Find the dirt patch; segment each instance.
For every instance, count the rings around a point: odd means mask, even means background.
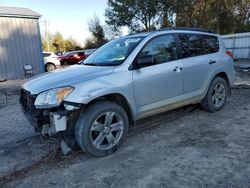
[[[46,140],[36,137],[20,145],[14,145],[0,154],[1,161],[7,164],[13,164],[16,159],[17,163],[5,173],[1,164],[0,173],[2,170],[2,187],[9,187],[82,187],[179,187],[183,186],[190,187],[194,187],[198,185],[201,187],[246,187],[250,186],[250,159],[250,129],[249,125],[250,119],[249,115],[250,107],[250,89],[234,89],[232,95],[224,109],[220,112],[211,114],[203,111],[198,106],[185,107],[172,112],[159,115],[140,121],[138,126],[140,130],[133,134],[133,130],[124,146],[119,151],[112,155],[104,158],[97,158],[89,157],[82,153],[75,153],[65,158],[49,149],[53,141]],[[22,165],[17,165],[18,161],[22,161]],[[28,163],[33,160],[34,163]]]

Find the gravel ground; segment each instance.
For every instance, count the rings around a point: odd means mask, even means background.
[[[33,127],[30,125],[21,112],[20,105],[19,107],[18,100],[18,96],[15,94],[10,94],[12,95],[8,95],[8,102],[7,106],[0,108],[0,147],[12,142],[16,142],[17,141],[28,137],[34,135]]]
[[[32,128],[23,117],[19,109],[18,96],[13,92],[9,99],[10,103],[5,107],[0,108],[0,179],[0,187],[116,187],[228,187],[237,187],[241,188],[250,187],[250,88],[245,86],[238,86],[232,90],[232,94],[223,110],[217,113],[208,113],[195,106],[186,107],[142,120],[138,122],[138,128],[153,124],[153,127],[135,134],[131,134],[124,145],[115,154],[102,158],[89,157],[77,150],[72,152],[69,156],[63,157],[58,149],[58,142],[54,139],[44,139],[33,133]],[[238,84],[249,84],[250,72],[238,72],[237,77]]]

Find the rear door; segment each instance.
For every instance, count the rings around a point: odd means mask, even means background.
[[[155,38],[148,42],[138,55],[137,59],[151,56],[154,60],[154,64],[139,68],[133,70],[133,74],[134,92],[139,114],[145,112],[161,107],[169,103],[174,102],[173,98],[183,95],[183,85],[182,74],[181,70],[182,66],[181,60],[177,60],[176,49],[176,44],[174,35],[163,35]]]
[[[217,61],[211,55],[211,48],[206,40],[210,36],[199,34],[192,34],[182,33],[178,35],[180,48],[182,55],[183,72],[184,82],[184,94],[188,94],[192,97],[203,93],[207,85],[208,81],[213,73],[214,69],[213,63],[214,65]]]

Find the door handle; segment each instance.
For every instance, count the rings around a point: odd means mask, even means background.
[[[209,64],[215,64],[217,62],[215,60],[213,61],[214,60],[210,60]]]
[[[178,73],[182,70],[183,70],[183,68],[178,66],[177,66],[172,70]]]

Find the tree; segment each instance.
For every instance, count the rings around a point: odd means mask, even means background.
[[[223,34],[248,31],[250,30],[250,0],[143,0],[145,1],[137,0],[108,0],[108,7],[106,10],[106,21],[114,30],[118,30],[122,26],[128,26],[131,31],[150,31],[162,27],[170,27],[174,26],[181,27],[198,27],[208,29]]]
[[[65,42],[61,33],[57,31],[53,37],[52,43],[55,48],[56,51],[61,52],[65,51]]]
[[[70,51],[81,50],[83,49],[81,45],[74,39],[71,37],[67,38],[69,39],[64,39],[61,33],[57,31],[54,35],[50,34],[48,34],[49,38],[50,39],[48,40],[53,42],[50,42],[49,47],[50,50],[47,49],[47,40],[42,35],[42,45],[43,51],[60,52]]]
[[[165,12],[164,11],[168,6],[170,2],[169,0],[143,0],[145,1],[137,0],[108,0],[108,7],[105,12],[106,20],[107,24],[108,24],[113,27],[113,28],[118,29],[122,26],[127,26],[129,27],[131,31],[149,31],[154,30],[158,27],[159,27]]]
[[[86,40],[85,44],[85,48],[97,48],[101,46],[107,42],[107,39],[105,37],[104,30],[102,26],[98,17],[96,16],[94,16],[94,18],[90,20],[88,24],[89,30],[90,31],[92,36],[88,39]]]
[[[177,0],[175,8],[176,15],[176,26],[193,27],[199,27],[208,29],[216,32],[222,34],[247,31],[247,28],[249,28],[247,21],[248,20],[247,16],[250,9],[250,2],[247,0],[219,0],[221,1],[215,0]]]
[[[84,47],[86,49],[92,49],[97,48],[97,45],[95,43],[95,39],[92,37],[88,38],[87,38],[85,42]]]
[[[81,44],[77,44],[79,43],[71,37],[69,38],[64,40],[65,47],[65,51],[69,51],[82,50],[83,48],[79,45]]]
[[[121,32],[120,30],[116,30],[112,29],[109,25],[105,24],[103,27],[104,32],[105,34],[105,38],[108,40],[112,40],[120,36],[121,36]]]
[[[50,44],[47,44],[47,42],[46,38],[43,36],[41,36],[42,42],[42,47],[43,51],[55,51],[56,50],[54,46],[53,46],[51,42],[48,43]],[[50,40],[54,37],[50,34],[48,34],[49,40],[48,41],[52,41]],[[48,48],[49,46],[49,50]]]

